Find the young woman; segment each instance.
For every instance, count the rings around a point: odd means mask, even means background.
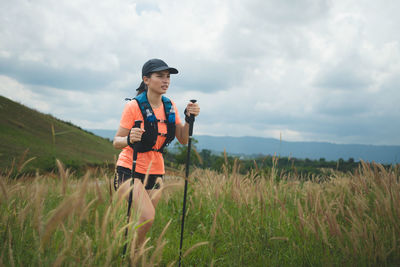
[[[164,172],[163,148],[176,137],[181,144],[187,144],[189,136],[189,115],[198,116],[200,109],[197,103],[188,103],[185,112],[185,123],[181,123],[177,109],[174,103],[164,96],[170,86],[170,74],[177,74],[178,70],[169,66],[163,61],[159,59],[151,59],[144,64],[142,70],[142,81],[135,99],[127,103],[123,111],[120,125],[114,138],[113,144],[115,148],[122,149],[117,162],[117,171],[114,183],[115,188],[121,187],[119,191],[123,194],[128,190],[130,186],[133,157],[133,146],[138,151],[133,184],[133,205],[139,216],[139,224],[146,222],[143,226],[138,228],[137,245],[141,245],[145,241],[145,236],[152,225],[155,215],[155,209],[161,196],[157,191],[161,187]],[[142,120],[141,128],[132,128],[136,120]],[[150,174],[145,185],[145,175],[148,171]]]

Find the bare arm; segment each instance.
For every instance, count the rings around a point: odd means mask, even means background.
[[[175,134],[178,140],[181,144],[187,144],[189,139],[189,123],[187,123],[186,120],[184,124],[177,124],[176,127],[176,134]],[[200,108],[198,104],[196,103],[188,103],[188,104],[186,108],[188,114],[193,114],[194,116],[198,116],[200,112]]]
[[[189,125],[186,121],[184,124],[177,124],[176,127],[176,132],[175,134],[179,142],[184,145],[188,143],[189,135]]]

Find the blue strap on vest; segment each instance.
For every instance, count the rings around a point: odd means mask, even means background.
[[[167,130],[166,139],[164,143],[159,150],[152,148],[152,143],[155,144],[157,135],[163,135],[158,133],[158,129],[157,124],[161,121],[157,119],[151,106],[147,98],[147,93],[146,91],[133,98],[138,102],[143,118],[145,122],[144,124],[146,132],[144,134],[146,137],[142,137],[142,143],[139,147],[138,152],[157,151],[162,153],[165,146],[169,145],[175,137],[175,110],[170,99],[162,95],[162,100],[166,117],[166,121],[162,121],[163,122],[167,123]],[[145,138],[149,136],[155,136],[150,134],[150,132],[154,132],[156,137]],[[144,140],[148,140],[146,141],[143,143]]]
[[[150,122],[154,122],[158,120],[157,119],[148,101],[146,92],[144,92],[135,97],[135,98],[138,102],[140,108],[144,119]],[[175,123],[175,111],[173,107],[172,102],[167,97],[163,96],[162,97],[162,101],[164,105],[164,108],[166,116],[168,123]]]
[[[162,100],[164,105],[165,112],[168,123],[172,123],[175,124],[175,111],[171,101],[166,97],[164,96],[162,96]]]

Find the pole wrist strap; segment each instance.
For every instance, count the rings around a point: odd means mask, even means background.
[[[185,107],[184,113],[185,117],[185,121],[190,124],[191,120],[190,116],[187,115],[187,110]]]
[[[130,135],[131,131],[130,130],[127,136],[127,142],[128,146],[133,147],[133,143],[130,142]]]

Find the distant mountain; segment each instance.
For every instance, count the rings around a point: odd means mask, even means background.
[[[67,167],[77,167],[96,164],[113,163],[120,150],[114,149],[110,141],[80,128],[68,122],[63,121],[47,114],[42,113],[15,102],[0,95],[0,167],[1,171],[11,168],[13,160],[19,161],[25,150],[29,149],[24,160],[35,157],[35,159],[29,162],[23,170],[33,171],[37,169],[44,170],[50,170],[54,168],[56,158],[60,159]]]
[[[225,136],[221,137],[202,135],[195,135],[194,138],[199,142],[196,144],[197,150],[208,149],[215,152],[223,152],[225,148],[228,154],[254,155],[273,155],[288,156],[301,159],[309,159],[313,160],[323,158],[328,161],[335,161],[341,158],[345,160],[352,158],[356,161],[362,160],[370,162],[374,161],[380,163],[400,163],[400,146],[386,146],[351,144],[337,144],[325,142],[295,142],[281,141],[273,138],[251,137],[235,137]],[[96,130],[92,129],[90,131],[105,138],[112,140],[117,130]]]
[[[337,160],[341,158],[345,160],[352,158],[356,161],[362,160],[371,162],[372,161],[383,163],[400,163],[400,146],[380,146],[370,145],[348,144],[338,144],[323,142],[296,142],[280,141],[276,139],[256,137],[219,137],[202,135],[194,137],[199,141],[196,148],[200,149],[208,149],[218,151],[223,151],[225,147],[227,152],[232,153],[253,154],[274,155],[287,156],[304,159],[306,158],[313,159]]]

